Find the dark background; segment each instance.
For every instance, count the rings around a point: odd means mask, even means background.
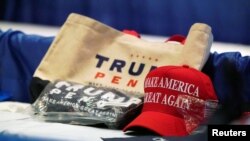
[[[250,44],[250,0],[204,0],[206,1],[198,0],[0,0],[0,21],[6,21],[39,24],[48,25],[61,26],[64,22],[69,14],[73,12],[90,17],[115,28],[119,30],[128,29],[132,29],[137,31],[142,34],[147,34],[169,36],[176,34],[182,34],[186,36],[189,28],[193,23],[200,22],[206,23],[212,27],[215,42],[216,41],[246,44]]]

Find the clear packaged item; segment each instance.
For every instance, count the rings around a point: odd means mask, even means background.
[[[196,132],[201,132],[199,131],[204,129],[205,128],[195,129],[198,127],[202,125],[202,124],[206,124],[207,121],[213,114],[218,107],[219,106],[217,100],[205,100],[197,98],[192,96],[184,95],[179,95],[178,100],[181,101],[185,101],[182,103],[186,104],[185,108],[180,108],[179,110],[182,114],[185,122],[186,124],[186,130],[191,134],[196,134]]]
[[[36,117],[43,120],[53,122],[57,122],[73,124],[88,125],[96,125],[101,124],[105,125],[110,128],[121,128],[131,121],[139,114],[142,100],[134,94],[133,95],[122,91],[110,88],[98,87],[90,85],[85,85],[77,83],[66,81],[60,81],[58,80],[53,83],[49,83],[42,92],[39,97],[32,105]]]

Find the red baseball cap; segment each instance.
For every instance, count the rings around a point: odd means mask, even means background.
[[[182,43],[180,44],[184,44],[186,39],[185,36],[178,34],[176,34],[171,36],[164,42],[173,42],[171,41]]]
[[[183,136],[188,135],[194,130],[205,120],[206,116],[206,101],[213,101],[217,102],[217,97],[214,90],[213,85],[209,77],[200,71],[190,67],[186,66],[164,66],[155,69],[148,73],[145,80],[144,85],[145,96],[144,97],[144,102],[142,111],[138,117],[136,118],[123,129],[124,132],[128,130],[132,130],[136,131],[138,127],[147,129],[152,131],[162,136]]]
[[[125,29],[121,32],[132,35],[138,38],[141,38],[140,34],[134,30],[129,30]]]

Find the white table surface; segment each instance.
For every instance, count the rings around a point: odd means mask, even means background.
[[[23,137],[28,138],[45,139],[65,141],[102,141],[101,137],[102,138],[126,137],[131,137],[126,134],[121,130],[94,127],[86,126],[74,125],[58,123],[45,122],[32,118],[31,114],[29,114],[31,105],[26,103],[12,102],[0,102],[0,135],[6,133],[10,135],[20,135]]]

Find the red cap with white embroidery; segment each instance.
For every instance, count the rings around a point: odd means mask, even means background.
[[[189,134],[198,127],[199,124],[204,121],[206,112],[206,101],[217,101],[217,97],[214,90],[213,85],[209,77],[205,74],[200,71],[190,67],[186,66],[164,66],[155,69],[148,73],[145,80],[144,85],[144,90],[145,92],[143,109],[141,114],[129,124],[124,128],[124,131],[131,130],[137,131],[138,127],[148,129],[162,136],[184,136]]]

